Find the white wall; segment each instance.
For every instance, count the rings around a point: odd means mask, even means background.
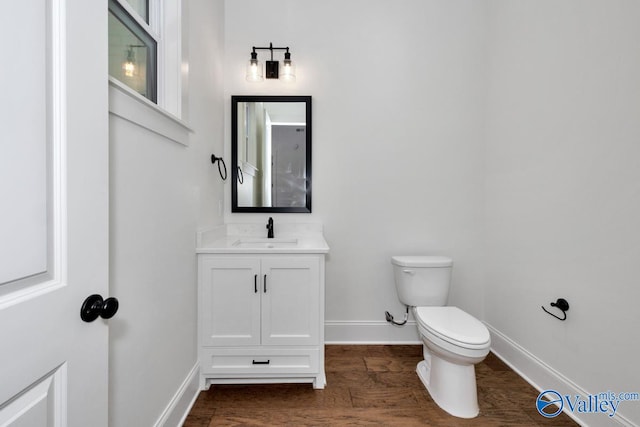
[[[481,265],[478,256],[482,226],[482,157],[485,60],[485,3],[470,0],[453,2],[414,0],[393,1],[233,0],[225,2],[225,94],[227,157],[230,157],[229,109],[230,96],[246,94],[313,95],[313,214],[273,215],[276,223],[286,221],[319,221],[325,225],[325,235],[331,249],[326,268],[327,290],[327,340],[382,341],[416,339],[415,328],[398,329],[388,326],[384,320],[385,309],[401,315],[405,312],[396,297],[390,261],[392,255],[418,253],[451,255],[456,263],[451,301],[478,316],[482,315]],[[289,46],[297,69],[297,83],[290,85],[279,82],[246,83],[245,69],[252,46],[269,46]],[[266,221],[268,215],[231,213],[227,207],[227,221]],[[361,321],[369,327],[353,324]]]
[[[231,157],[225,153],[224,138],[224,102],[223,85],[225,76],[224,67],[224,0],[183,0],[183,3],[188,4],[190,21],[186,29],[190,40],[189,51],[189,88],[187,92],[189,96],[188,124],[194,131],[190,139],[193,151],[193,160],[192,167],[195,167],[196,181],[195,189],[197,196],[197,223],[199,229],[206,229],[224,223],[224,188],[229,186],[231,175]],[[211,154],[224,157],[229,178],[226,182],[221,179],[217,165],[211,164]]]
[[[210,161],[211,153],[221,154],[223,150],[222,69],[223,5],[222,1],[190,0],[185,3],[185,33],[184,47],[189,59],[182,68],[189,73],[184,82],[189,95],[184,98],[185,121],[193,129],[188,148],[115,116],[110,117],[110,204],[110,293],[119,298],[121,305],[118,315],[110,322],[110,426],[151,426],[166,415],[173,423],[175,415],[163,414],[196,364],[196,279],[195,230],[222,223],[222,215],[218,215],[218,201],[223,199],[222,183]],[[187,396],[187,402],[172,402],[184,406],[192,396]]]
[[[279,221],[322,221],[331,250],[327,264],[327,340],[391,341],[412,338],[404,330],[384,326],[383,310],[402,313],[394,291],[389,257],[394,254],[427,253],[451,255],[455,260],[452,302],[486,321],[503,340],[536,362],[539,368],[580,392],[637,391],[640,371],[633,368],[639,345],[634,328],[640,321],[637,280],[640,272],[639,186],[640,132],[640,52],[638,48],[640,7],[636,1],[571,0],[556,2],[490,0],[486,1],[280,0],[227,0],[225,4],[225,154],[230,157],[229,98],[237,94],[301,94],[313,96],[313,213],[309,215],[273,215]],[[267,81],[255,85],[244,81],[244,70],[252,45],[290,45],[299,80],[293,85]],[[564,296],[572,304],[565,324],[545,314],[539,307]],[[625,419],[640,423],[640,404],[627,402],[619,408]],[[226,221],[266,221],[268,215],[232,214],[227,206]],[[536,373],[525,363],[523,373],[536,381]],[[606,416],[588,418],[596,426],[607,422]]]
[[[640,37],[640,3],[631,1],[568,0],[562,2],[490,1],[490,81],[486,162],[486,208],[487,264],[485,321],[587,393],[637,391],[640,387],[640,370],[637,366],[640,288],[637,281],[640,276],[640,119],[640,51],[637,44]],[[570,302],[567,322],[561,322],[545,314],[540,307],[561,296]],[[640,402],[623,402],[618,412],[640,425]],[[588,418],[591,425],[606,425],[607,416],[598,415]]]

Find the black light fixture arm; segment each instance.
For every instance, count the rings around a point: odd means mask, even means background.
[[[274,47],[272,43],[267,47],[252,47],[252,58],[254,54],[257,54],[256,50],[270,50],[271,58],[272,61],[273,59],[273,51],[276,50],[282,50],[286,51],[287,54],[289,54],[289,47]]]
[[[128,45],[127,46],[127,59],[125,59],[129,62],[135,63],[135,53],[134,48],[145,48],[148,46],[136,44],[130,44]]]

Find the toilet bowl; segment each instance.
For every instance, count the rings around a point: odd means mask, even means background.
[[[396,287],[399,300],[412,309],[420,337],[423,343],[424,360],[418,363],[417,374],[433,399],[442,409],[452,415],[463,418],[472,418],[478,415],[477,391],[474,365],[484,360],[490,350],[490,336],[488,330],[484,324],[459,308],[446,305],[449,290],[451,271],[453,262],[449,257],[417,256],[392,257]]]
[[[463,418],[472,418],[478,415],[477,391],[474,365],[482,361],[487,356],[490,346],[490,337],[487,328],[478,320],[456,307],[449,306],[445,307],[414,307],[413,312],[423,345],[424,360],[417,365],[417,374],[435,402],[443,409],[452,415]]]

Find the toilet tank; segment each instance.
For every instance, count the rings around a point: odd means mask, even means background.
[[[395,282],[398,298],[404,304],[410,306],[445,306],[448,298],[453,259],[442,256],[394,256],[391,261],[393,265]]]

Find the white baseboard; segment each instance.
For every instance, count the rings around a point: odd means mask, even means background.
[[[548,390],[556,390],[563,394],[576,395],[586,397],[589,393],[554,369],[493,327],[486,324],[491,334],[491,351],[502,360],[525,380],[539,391]],[[638,427],[638,425],[632,422],[618,412],[613,418],[603,414],[581,414],[572,412],[565,407],[564,412],[582,426],[599,427]],[[535,408],[535,401],[532,399],[531,405]]]
[[[325,321],[325,344],[393,344],[397,345],[406,344],[421,344],[418,334],[415,321],[409,321],[403,326],[394,326],[384,321]]]
[[[200,392],[199,387],[199,365],[197,362],[187,376],[153,427],[177,427],[182,426],[187,416]]]

